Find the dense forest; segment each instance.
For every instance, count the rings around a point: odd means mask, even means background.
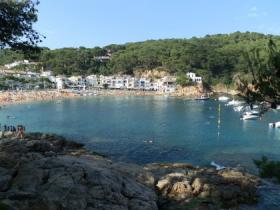
[[[230,84],[233,78],[236,73],[242,73],[246,74],[248,71],[248,63],[243,54],[255,49],[260,49],[261,57],[265,57],[265,46],[270,38],[278,45],[280,45],[280,36],[267,35],[251,32],[236,32],[229,34],[208,35],[202,38],[178,39],[150,40],[142,42],[129,43],[122,45],[110,45],[102,48],[98,47],[92,48],[66,48],[51,50],[47,48],[42,48],[41,52],[26,55],[7,49],[0,51],[0,65],[12,62],[12,61],[26,58],[33,61],[39,62],[38,70],[44,67],[45,70],[52,70],[56,74],[74,75],[105,74],[119,73],[128,74],[132,74],[136,71],[146,70],[150,70],[158,68],[164,69],[170,73],[179,74],[190,71],[194,72],[203,77],[206,82],[212,84],[219,82]],[[97,59],[98,56],[107,56],[108,52],[112,55],[111,59],[107,61]]]

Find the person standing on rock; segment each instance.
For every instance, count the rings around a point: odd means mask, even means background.
[[[18,128],[18,133],[16,137],[17,138],[23,139],[24,137],[24,130],[22,125],[19,125]]]

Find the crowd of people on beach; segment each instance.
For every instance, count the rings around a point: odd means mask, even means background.
[[[16,134],[16,138],[24,139],[22,138],[24,138],[24,134],[26,129],[25,126],[21,125],[13,126],[15,125],[8,125],[4,124],[3,127],[0,123],[0,131],[2,131],[2,135],[7,132],[11,132],[12,134]]]
[[[0,102],[2,105],[5,104],[15,103],[26,102],[35,101],[52,100],[56,99],[65,98],[75,97],[76,95],[77,94],[64,92],[53,90],[41,90],[39,91],[10,91],[0,92]]]

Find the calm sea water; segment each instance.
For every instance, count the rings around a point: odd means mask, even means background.
[[[1,124],[25,124],[28,131],[50,132],[61,134],[86,144],[88,148],[106,155],[115,160],[139,163],[164,162],[186,162],[203,166],[208,165],[212,160],[227,166],[234,166],[241,165],[253,170],[253,159],[266,155],[272,158],[280,159],[280,129],[269,129],[267,123],[280,120],[280,112],[269,111],[261,120],[253,121],[240,121],[240,113],[233,111],[232,107],[227,107],[221,102],[221,127],[217,127],[218,107],[219,102],[214,100],[204,101],[198,101],[164,97],[104,97],[99,96],[90,98],[70,99],[59,101],[45,102],[16,105],[10,105],[0,111]],[[15,119],[7,119],[7,115],[15,116]],[[152,143],[145,143],[151,139]]]
[[[106,155],[116,160],[143,164],[154,162],[186,162],[202,166],[208,166],[212,160],[222,165],[235,167],[239,165],[246,168],[252,172],[256,172],[252,160],[264,155],[280,160],[280,129],[268,129],[268,122],[280,121],[280,112],[269,111],[261,120],[253,121],[240,121],[240,114],[233,111],[232,107],[227,107],[221,102],[221,127],[217,127],[219,102],[214,100],[204,101],[197,101],[163,97],[104,97],[99,96],[90,98],[70,99],[59,101],[54,101],[7,106],[0,111],[0,117],[2,125],[6,124],[11,125],[24,124],[28,131],[49,132],[61,134],[80,142],[85,143],[88,148]],[[272,185],[272,187],[262,189],[260,202],[255,206],[246,206],[242,209],[279,209],[280,197],[280,185]],[[15,117],[7,119],[7,115]],[[145,143],[151,139],[152,143]]]

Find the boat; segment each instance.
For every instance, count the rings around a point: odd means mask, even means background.
[[[241,118],[241,119],[246,120],[254,120],[259,118],[260,116],[260,112],[255,110],[251,110],[253,111],[250,111],[243,113],[242,117]]]
[[[222,96],[218,97],[219,102],[220,101],[224,101],[225,102],[229,100],[230,98],[226,96]]]
[[[233,100],[229,101],[226,105],[227,106],[236,106],[240,105],[244,103],[243,101]]]
[[[197,100],[206,100],[210,99],[210,97],[205,95],[202,95],[201,97],[194,99]]]
[[[235,110],[233,111],[240,112],[242,111],[246,108],[244,106],[240,105],[239,106],[235,106],[233,109]]]
[[[260,105],[254,104],[252,105],[253,109],[259,109],[260,107]]]
[[[272,128],[280,128],[280,121],[272,123],[269,123],[269,127]]]

